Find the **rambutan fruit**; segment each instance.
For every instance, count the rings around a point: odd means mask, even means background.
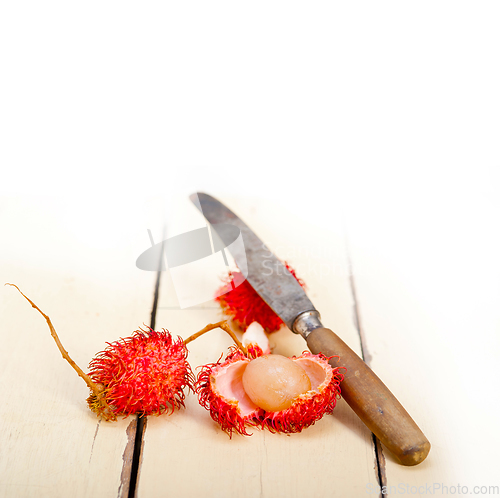
[[[181,337],[174,341],[169,331],[140,330],[130,337],[108,344],[107,348],[96,355],[89,365],[90,370],[89,375],[93,382],[104,387],[104,394],[107,404],[115,415],[127,416],[132,414],[151,415],[158,415],[184,407],[184,387],[192,389],[193,377],[190,366],[187,360],[188,351]],[[87,401],[91,409],[99,414],[102,408],[98,398],[93,391]]]
[[[7,284],[14,286],[46,320],[52,335],[62,355],[87,384],[91,392],[87,401],[91,410],[106,420],[116,420],[118,416],[128,416],[132,414],[146,415],[158,415],[184,406],[184,388],[194,390],[194,377],[187,359],[188,351],[182,339],[174,340],[168,331],[138,330],[130,337],[111,343],[91,361],[89,374],[84,373],[72,359],[62,345],[49,317],[42,312],[38,307],[13,284]]]
[[[289,358],[279,355],[264,355],[259,345],[251,344],[246,350],[233,347],[223,361],[203,366],[198,376],[195,388],[201,405],[209,411],[212,418],[231,437],[233,432],[248,436],[245,426],[267,428],[272,432],[297,433],[310,426],[335,408],[337,399],[340,398],[340,382],[344,379],[338,368],[332,368],[323,354],[314,355],[308,351],[299,356]]]
[[[283,322],[253,288],[240,271],[234,271],[232,275],[226,278],[223,285],[217,292],[216,302],[220,304],[225,314],[231,317],[233,322],[243,330],[246,330],[251,323],[256,322],[260,323],[268,333],[274,332],[280,329],[283,324]],[[297,276],[295,271],[289,264],[285,262],[285,266],[296,279],[304,289],[306,284]]]

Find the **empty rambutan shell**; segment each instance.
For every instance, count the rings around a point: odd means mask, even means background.
[[[253,322],[259,322],[264,328],[269,333],[277,331],[282,327],[284,323],[262,299],[245,278],[241,272],[236,271],[224,281],[224,285],[217,291],[215,300],[220,304],[225,314],[231,317],[234,323],[244,330]],[[295,271],[286,261],[284,264],[290,272],[297,280],[301,286],[305,288],[304,282],[297,276]]]
[[[340,382],[344,379],[338,368],[332,368],[328,362],[328,358],[321,354],[315,355],[306,351],[301,356],[281,359],[292,362],[292,368],[301,367],[308,380],[308,388],[285,402],[286,408],[274,410],[265,409],[262,400],[258,404],[251,399],[257,399],[244,384],[245,373],[252,361],[262,360],[279,355],[263,355],[259,346],[251,345],[246,354],[233,347],[225,360],[203,366],[200,371],[195,388],[201,405],[209,411],[212,418],[231,437],[233,432],[249,436],[245,426],[267,428],[272,432],[297,433],[310,426],[335,408],[337,400],[340,396]],[[287,383],[288,371],[279,372],[280,366],[267,376],[265,372],[258,382],[276,384],[276,375],[283,375],[282,382]],[[276,396],[280,397],[282,393],[277,391]]]
[[[111,343],[91,361],[89,376],[95,384],[103,387],[104,397],[113,415],[127,416],[132,414],[157,415],[183,407],[185,397],[184,388],[193,389],[194,378],[187,359],[188,351],[182,339],[174,340],[168,331],[141,330],[137,331],[130,337]],[[92,393],[87,400],[90,408],[98,414],[102,414],[103,408],[96,394]]]

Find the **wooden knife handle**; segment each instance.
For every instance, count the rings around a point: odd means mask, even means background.
[[[332,367],[346,367],[344,379],[340,384],[342,396],[349,405],[365,424],[386,447],[398,458],[403,465],[415,465],[421,463],[426,457],[430,450],[430,443],[410,416],[394,396],[363,360],[340,339],[334,332],[326,328],[316,328],[306,338],[308,346],[313,354],[322,353],[327,356],[339,355],[329,361]]]

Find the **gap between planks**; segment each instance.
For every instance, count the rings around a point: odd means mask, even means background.
[[[142,459],[142,452],[147,422],[147,417],[137,415],[127,430],[127,434],[129,439],[123,455],[123,463],[120,486],[118,490],[118,498],[135,498],[139,479],[140,470]],[[149,327],[154,330],[156,322],[156,316],[158,307],[163,251],[163,245],[160,253],[159,268],[157,272]],[[148,230],[152,245],[154,245],[150,230]],[[135,431],[135,437],[131,438],[132,431]],[[165,240],[164,233],[162,240]]]
[[[344,230],[346,254],[348,265],[349,281],[353,302],[353,311],[355,327],[358,332],[360,342],[362,358],[369,367],[371,362],[372,357],[368,349],[366,337],[362,325],[359,306],[356,289],[354,274],[347,234]],[[376,477],[381,490],[387,486],[386,466],[385,455],[384,457],[382,446],[378,438],[372,433],[372,437],[375,463]],[[382,493],[379,497],[382,498]]]

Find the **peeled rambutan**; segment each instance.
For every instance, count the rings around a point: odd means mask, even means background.
[[[337,399],[340,398],[340,382],[344,379],[338,368],[332,368],[323,354],[314,355],[308,351],[299,356],[288,358],[278,355],[264,355],[260,347],[252,344],[246,351],[233,347],[228,355],[223,361],[203,366],[198,376],[195,388],[201,405],[209,411],[212,417],[231,438],[233,432],[248,436],[245,426],[267,428],[272,432],[297,433],[310,426],[335,408]]]
[[[220,304],[225,314],[232,317],[234,323],[244,330],[253,322],[257,322],[261,324],[268,333],[274,332],[280,329],[283,324],[283,322],[259,295],[245,278],[241,272],[232,272],[232,276],[226,278],[222,287],[217,291],[215,300]],[[286,267],[297,280],[301,286],[305,288],[305,283],[297,276],[295,271],[289,264],[285,262]]]

